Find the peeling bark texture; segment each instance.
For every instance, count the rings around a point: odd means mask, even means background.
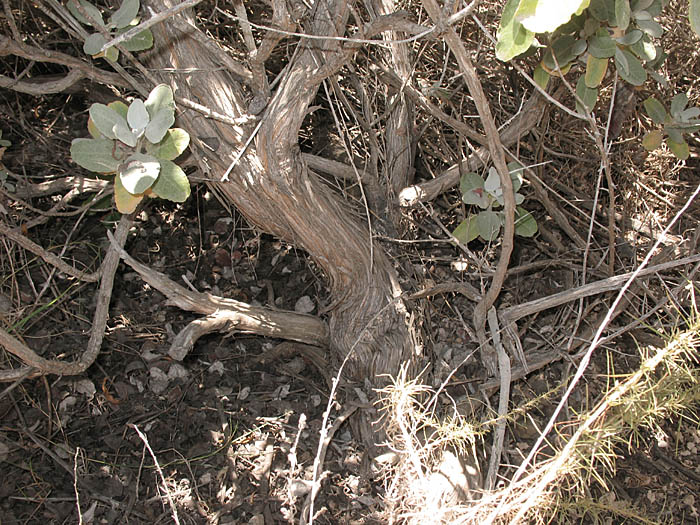
[[[384,39],[389,42],[390,49],[385,52],[387,62],[402,81],[402,87],[393,94],[388,102],[394,106],[387,120],[385,137],[386,147],[386,179],[388,183],[388,204],[389,208],[386,212],[394,227],[399,231],[399,222],[402,215],[398,203],[398,196],[401,190],[413,182],[415,149],[413,141],[414,113],[414,108],[413,104],[403,91],[404,84],[410,83],[411,72],[410,47],[405,43],[398,42],[406,37],[405,33],[394,31],[388,31],[382,34]],[[394,0],[373,0],[378,15],[386,15],[396,10]]]
[[[215,151],[199,148],[200,164],[210,178],[209,187],[226,197],[255,226],[305,250],[324,271],[328,279],[333,301],[329,309],[329,324],[331,336],[331,362],[335,369],[352,349],[345,376],[364,384],[368,378],[371,387],[379,386],[381,374],[395,375],[402,363],[412,360],[414,347],[407,325],[407,316],[401,300],[395,271],[380,245],[370,248],[368,231],[344,201],[309,171],[298,146],[298,131],[322,79],[317,73],[324,64],[337,59],[343,52],[338,41],[313,39],[301,42],[261,117],[260,129],[242,156],[240,152],[256,126],[255,122],[237,127],[211,120],[188,109],[177,116],[194,138],[211,144],[210,137],[218,138],[219,146]],[[171,84],[176,96],[186,98],[232,118],[248,115],[245,89],[194,38],[175,30],[170,20],[154,29],[156,48],[148,57],[148,64],[163,81]],[[305,32],[320,35],[343,35],[348,15],[346,0],[317,3]],[[173,0],[149,0],[145,3],[156,11],[169,7]],[[221,180],[231,163],[240,156],[227,181]],[[195,32],[192,11],[177,16],[185,16]]]

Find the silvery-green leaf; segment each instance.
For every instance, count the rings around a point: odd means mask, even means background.
[[[615,0],[615,8],[617,27],[622,30],[626,30],[629,24],[631,16],[631,12],[629,0]]]
[[[632,0],[631,5],[632,12],[633,11],[638,11],[647,10],[652,4],[654,0]]]
[[[635,20],[640,21],[647,21],[652,19],[651,15],[648,11],[644,10],[638,10],[634,12],[634,16]]]
[[[652,37],[657,38],[661,37],[663,34],[663,29],[660,24],[653,20],[637,20],[636,23],[637,27]]]
[[[495,194],[501,186],[500,179],[498,172],[495,167],[490,167],[488,176],[484,184],[484,188],[487,193]]]
[[[85,0],[69,0],[67,7],[71,14],[80,22],[86,25],[93,26],[94,24],[83,15],[79,10],[76,3],[79,1],[81,6],[87,15],[93,19],[98,25],[104,27],[104,23],[102,15],[98,8],[97,8]]]
[[[696,107],[693,107],[683,110],[679,116],[679,120],[683,122],[688,122],[700,116],[700,108]]]
[[[470,215],[467,219],[463,220],[454,231],[453,235],[460,243],[465,245],[478,237],[479,233],[477,222],[477,215]]]
[[[660,130],[652,130],[645,135],[642,140],[642,144],[645,149],[649,151],[656,150],[661,145],[663,138],[663,132]]]
[[[101,33],[95,33],[88,36],[85,41],[83,46],[83,50],[86,54],[91,56],[99,54],[103,45],[107,43],[107,41]]]
[[[647,80],[647,73],[639,59],[627,50],[620,50],[620,53],[616,52],[615,58],[615,62],[618,72],[623,79],[634,86],[640,86]]]
[[[658,100],[653,97],[648,97],[643,103],[645,109],[647,113],[654,123],[659,125],[664,124],[668,116],[666,110],[662,104]]]
[[[188,133],[184,130],[179,128],[174,128],[168,130],[164,138],[157,144],[146,143],[146,148],[148,153],[162,160],[174,160],[188,147],[190,138]]]
[[[665,125],[664,130],[669,137],[669,140],[674,142],[680,144],[684,142],[683,134],[681,130],[677,126]]]
[[[596,35],[590,38],[588,49],[589,53],[597,58],[609,58],[615,55],[615,53],[618,48],[615,41],[610,36],[606,28],[600,28]]]
[[[190,186],[188,178],[182,169],[173,162],[166,160],[160,160],[161,167],[160,174],[152,189],[153,193],[161,198],[176,202],[183,202],[190,196]]]
[[[126,126],[127,124],[125,118],[113,109],[103,104],[95,103],[91,105],[89,112],[90,117],[97,129],[106,137],[112,139],[116,138],[116,137],[113,131],[115,124],[122,123]]]
[[[515,193],[514,198],[515,204],[518,205],[522,204],[524,201],[524,197],[523,195],[519,193]]]
[[[133,195],[126,190],[121,182],[120,177],[115,177],[115,183],[114,192],[115,202],[117,209],[120,213],[127,214],[132,213],[136,208],[143,198],[143,195]]]
[[[117,62],[119,56],[119,52],[117,48],[113,47],[110,47],[105,50],[104,55],[104,56],[108,61],[113,62]]]
[[[477,174],[473,172],[470,172],[463,175],[460,179],[460,190],[462,194],[462,199],[465,204],[472,205],[476,205],[482,208],[486,208],[488,205],[488,199],[484,187],[484,180]]]
[[[111,173],[117,171],[119,164],[119,160],[114,157],[114,152],[115,144],[113,140],[103,139],[91,139],[79,138],[72,141],[70,150],[72,159],[80,166],[91,171],[99,173]]]
[[[517,207],[515,211],[515,234],[524,237],[532,237],[538,231],[538,227],[536,221],[530,212],[527,211],[520,207]]]
[[[149,142],[155,144],[161,141],[170,127],[174,124],[175,119],[173,110],[169,108],[163,108],[153,115],[145,130],[145,135]]]
[[[689,0],[689,19],[691,27],[695,34],[700,36],[700,0]]]
[[[669,138],[667,141],[669,148],[674,155],[680,160],[687,160],[689,156],[689,147],[687,143],[683,140],[679,142],[675,142]]]
[[[161,110],[168,108],[174,113],[175,106],[173,96],[172,89],[168,86],[164,84],[160,84],[151,91],[145,103],[146,108],[152,120]]]
[[[585,41],[578,39],[571,35],[563,35],[555,40],[552,44],[550,49],[545,53],[543,63],[549,70],[553,71],[559,68],[563,69],[567,65],[577,56],[585,50],[586,45]]]
[[[652,63],[657,58],[657,46],[654,45],[649,36],[645,34],[644,37],[628,47],[636,56],[648,63]]]
[[[114,124],[113,130],[115,137],[121,142],[132,148],[136,146],[138,137],[126,123],[126,122],[121,121]]]
[[[159,161],[153,156],[137,153],[129,157],[121,168],[119,173],[119,177],[125,189],[133,195],[141,194],[151,187],[157,179],[161,169]]]
[[[477,224],[480,237],[486,241],[491,241],[496,238],[500,230],[502,221],[502,215],[491,210],[486,210],[481,212],[477,216]]]
[[[672,116],[677,119],[686,107],[688,103],[688,96],[684,93],[678,93],[672,98],[671,103],[670,111]]]
[[[128,26],[137,15],[139,10],[140,4],[140,0],[124,0],[117,11],[115,11],[109,19],[109,26],[112,28],[123,28]]]
[[[146,49],[150,49],[153,45],[153,35],[150,29],[145,29],[126,41],[122,44],[126,50],[133,52],[141,51]]]
[[[149,122],[150,118],[144,103],[141,99],[134,99],[128,108],[127,121],[132,130],[134,130],[137,136],[145,129]]]
[[[641,39],[643,35],[642,31],[637,29],[633,29],[627,32],[623,35],[619,37],[615,38],[615,41],[622,45],[631,45],[635,43]]]
[[[598,89],[593,89],[586,86],[585,77],[581,76],[577,81],[576,90],[576,94],[579,100],[576,101],[576,105],[577,111],[584,113],[588,113],[592,111],[597,101],[598,95]]]
[[[115,111],[120,115],[126,120],[128,112],[128,106],[124,102],[117,100],[106,105]]]

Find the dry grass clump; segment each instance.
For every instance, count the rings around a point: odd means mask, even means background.
[[[700,400],[700,316],[691,290],[693,310],[689,318],[679,314],[681,326],[663,336],[667,344],[661,348],[639,348],[639,365],[636,370],[618,375],[611,366],[607,375],[607,388],[594,405],[555,427],[557,435],[549,439],[547,444],[554,453],[545,458],[543,453],[517,478],[503,479],[498,489],[489,492],[479,491],[477,483],[481,480],[474,446],[497,421],[469,421],[457,414],[440,417],[436,410],[440,393],[403,373],[383,392],[384,413],[387,420],[390,453],[380,458],[379,467],[384,478],[386,507],[383,518],[388,523],[417,524],[435,523],[466,524],[529,523],[603,523],[610,519],[652,523],[637,510],[614,498],[595,499],[592,489],[597,485],[607,492],[609,481],[615,473],[616,449],[637,447],[660,429],[660,423],[670,418],[683,417],[698,421],[694,409]],[[507,415],[508,420],[520,409],[515,408]]]

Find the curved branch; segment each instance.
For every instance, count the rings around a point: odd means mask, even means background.
[[[30,81],[12,79],[0,74],[0,87],[35,96],[58,93],[63,92],[81,80],[84,76],[83,72],[76,69],[71,69],[67,75],[58,79],[54,76],[49,77],[48,79],[40,77],[34,78]]]
[[[83,77],[88,78],[103,84],[126,87],[127,85],[120,75],[98,69],[94,65],[60,52],[54,51],[50,51],[18,42],[4,35],[0,34],[0,56],[4,56],[12,54],[26,59],[41,62],[52,63],[66,66],[74,70],[80,71]]]

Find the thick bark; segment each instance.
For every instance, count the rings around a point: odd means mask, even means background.
[[[331,336],[331,360],[336,366],[352,351],[346,370],[352,379],[364,382],[367,378],[374,387],[381,374],[395,374],[403,362],[411,359],[413,350],[394,269],[380,246],[371,246],[367,229],[347,205],[309,170],[298,148],[298,131],[322,79],[317,73],[324,63],[336,59],[341,50],[337,41],[311,40],[301,43],[284,76],[263,113],[259,130],[243,155],[239,153],[256,127],[255,123],[238,127],[216,121],[189,110],[179,114],[180,123],[196,138],[219,144],[214,152],[199,148],[200,164],[211,178],[210,186],[231,201],[247,219],[261,229],[304,249],[324,271],[328,278],[333,301],[328,310]],[[156,48],[148,57],[149,66],[157,70],[171,70],[160,77],[172,85],[177,97],[190,99],[228,117],[236,118],[248,115],[244,88],[192,37],[175,30],[169,21],[154,29]],[[344,0],[319,3],[309,27],[304,30],[319,35],[343,34],[347,18],[347,6]],[[170,6],[171,0],[152,0],[146,3],[158,11]],[[221,180],[234,159],[238,159],[227,180]]]

